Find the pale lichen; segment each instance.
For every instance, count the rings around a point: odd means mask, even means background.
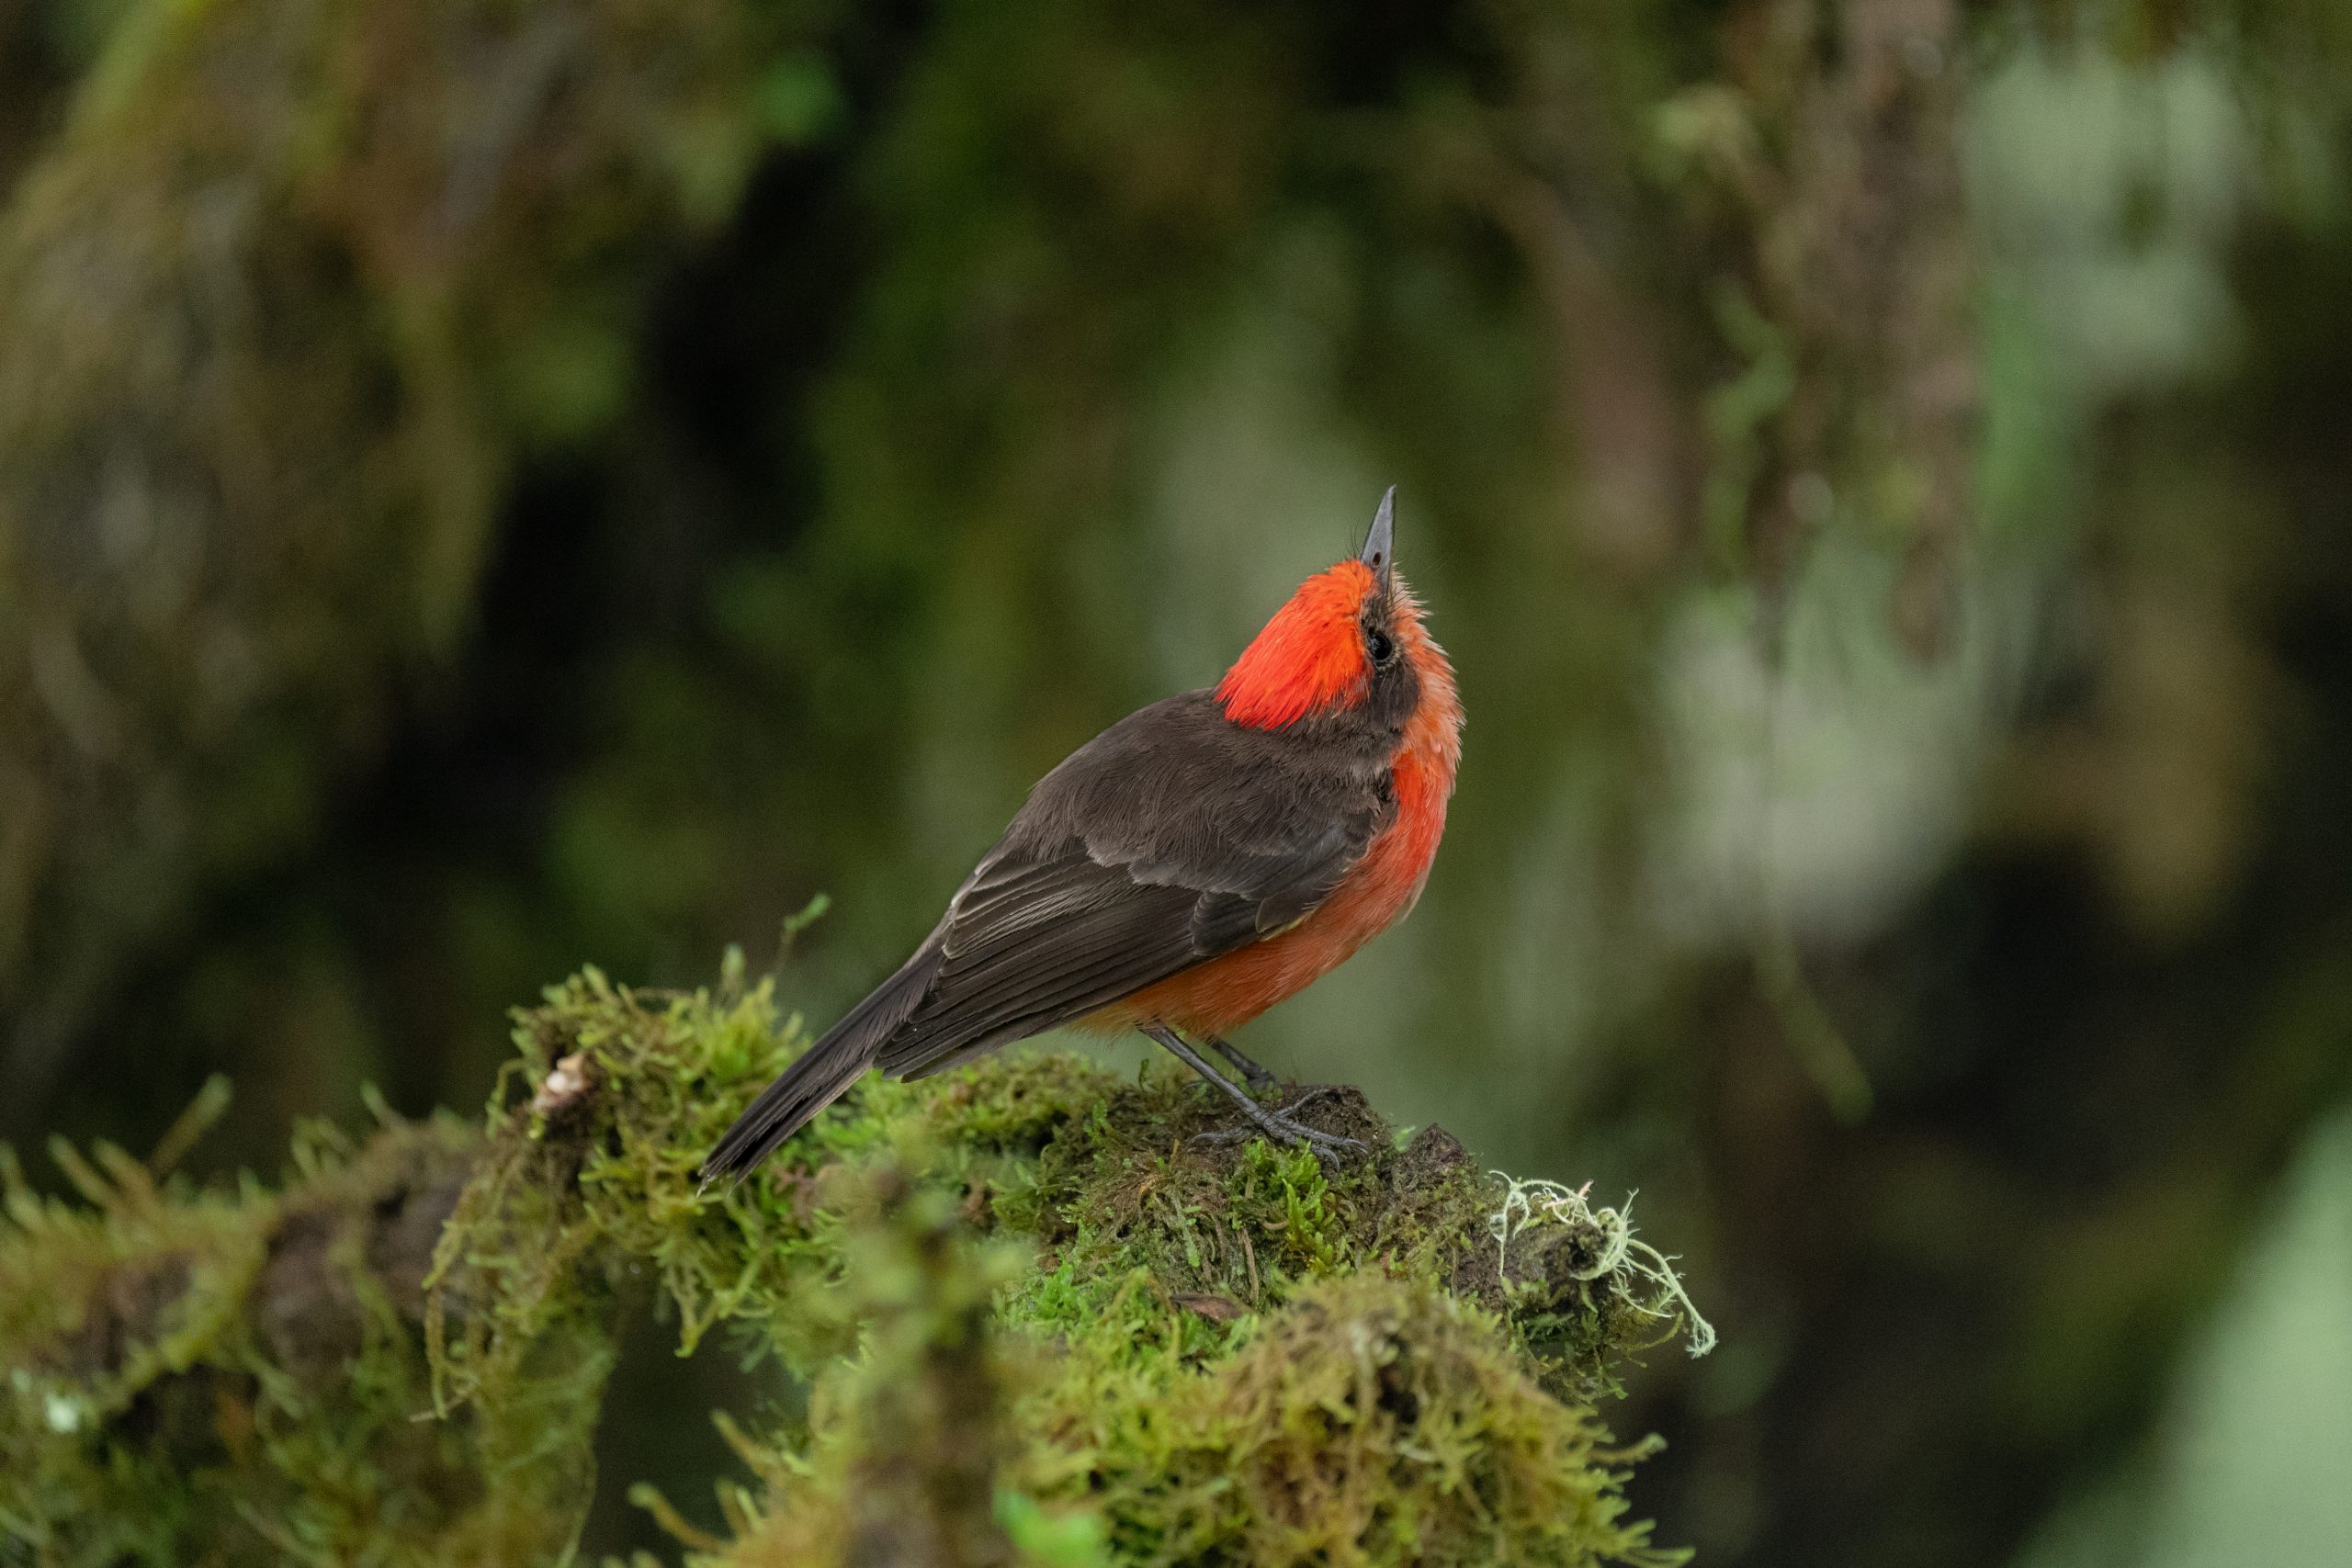
[[[1553,1180],[1516,1179],[1499,1170],[1490,1174],[1506,1184],[1501,1204],[1487,1219],[1497,1247],[1497,1279],[1508,1291],[1512,1283],[1510,1263],[1510,1244],[1532,1231],[1548,1227],[1575,1237],[1599,1232],[1600,1245],[1586,1259],[1566,1264],[1568,1277],[1583,1281],[1606,1281],[1634,1311],[1683,1331],[1690,1357],[1708,1355],[1717,1342],[1714,1329],[1694,1307],[1670,1258],[1634,1235],[1630,1219],[1632,1194],[1622,1206],[1593,1208],[1589,1201],[1589,1185],[1573,1190]]]

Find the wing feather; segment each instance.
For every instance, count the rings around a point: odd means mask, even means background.
[[[1221,735],[1187,737],[1155,758],[1118,745],[1120,726],[1051,774],[957,897],[942,927],[940,966],[925,996],[876,1058],[883,1069],[911,1077],[1070,1021],[1201,963],[1287,928],[1320,905],[1393,814],[1382,766],[1282,769],[1279,754],[1218,758],[1214,743],[1234,734],[1218,720]],[[1185,768],[1153,764],[1171,754],[1182,762],[1208,758],[1209,777],[1189,780]],[[1282,743],[1259,738],[1261,754]]]

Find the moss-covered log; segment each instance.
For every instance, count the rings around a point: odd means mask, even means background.
[[[6,1163],[8,1222],[0,1243],[0,1561],[40,1564],[307,1562],[523,1562],[545,1559],[569,1538],[565,1511],[585,1506],[589,1475],[575,1435],[493,1473],[483,1468],[492,1425],[471,1418],[434,1425],[413,1418],[430,1404],[422,1328],[434,1248],[479,1152],[472,1134],[447,1123],[390,1126],[357,1148],[323,1128],[301,1134],[282,1190],[158,1189],[140,1165],[103,1149],[96,1168],[62,1150],[89,1206],[34,1199]],[[575,1418],[594,1416],[594,1384]]]
[[[521,1018],[519,1055],[481,1134],[394,1122],[359,1145],[311,1130],[278,1190],[164,1186],[119,1152],[63,1158],[87,1202],[36,1199],[9,1168],[8,1223],[0,1247],[0,1559],[47,1564],[208,1562],[522,1562],[559,1554],[575,1539],[592,1490],[590,1445],[619,1310],[650,1277],[688,1346],[722,1324],[812,1383],[806,1423],[737,1444],[766,1479],[765,1497],[730,1493],[731,1540],[682,1533],[710,1560],[732,1563],[1645,1562],[1661,1556],[1624,1514],[1622,1471],[1641,1450],[1612,1447],[1593,1407],[1626,1352],[1696,1324],[1665,1265],[1612,1211],[1483,1172],[1440,1130],[1402,1138],[1348,1089],[1328,1091],[1305,1114],[1367,1140],[1372,1156],[1335,1171],[1306,1153],[1194,1141],[1219,1115],[1201,1088],[1172,1073],[1129,1084],[1065,1054],[1000,1059],[919,1086],[869,1081],[741,1188],[704,1192],[695,1171],[702,1151],[806,1036],[779,1019],[769,983],[684,996],[630,993],[589,972]]]

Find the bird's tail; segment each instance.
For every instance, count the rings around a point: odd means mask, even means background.
[[[936,934],[894,975],[854,1008],[767,1087],[718,1143],[700,1168],[703,1188],[739,1181],[848,1089],[871,1066],[883,1045],[912,1013],[936,973],[940,959]]]

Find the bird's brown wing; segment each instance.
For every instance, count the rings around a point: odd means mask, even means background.
[[[1226,723],[1205,696],[1197,693],[1148,708],[1091,743],[1042,782],[1006,835],[958,894],[936,938],[940,961],[924,996],[877,1052],[876,1066],[915,1077],[1078,1018],[1200,963],[1284,929],[1313,910],[1343,878],[1394,813],[1385,760],[1367,749],[1306,744],[1294,733],[1243,730]]]
[[[1340,723],[1262,732],[1228,724],[1205,691],[1154,704],[1102,733],[1041,781],[1005,834],[959,890],[939,926],[898,972],[849,1012],[752,1104],[704,1166],[713,1179],[745,1172],[874,1065],[902,1077],[922,1076],[1075,1019],[1203,962],[1286,928],[1316,908],[1395,815],[1389,765],[1395,734]]]
[[[1232,890],[1211,885],[1212,877],[1160,867],[1168,881],[1143,880],[1134,863],[1099,861],[1081,845],[1051,861],[1009,865],[1002,893],[987,882],[974,886],[982,907],[959,909],[944,935],[939,969],[927,994],[878,1054],[877,1066],[903,1076],[920,1076],[1083,1015],[1185,969],[1287,926],[1314,908],[1361,855],[1363,844],[1346,826],[1334,825],[1322,838],[1301,844],[1262,884]]]

